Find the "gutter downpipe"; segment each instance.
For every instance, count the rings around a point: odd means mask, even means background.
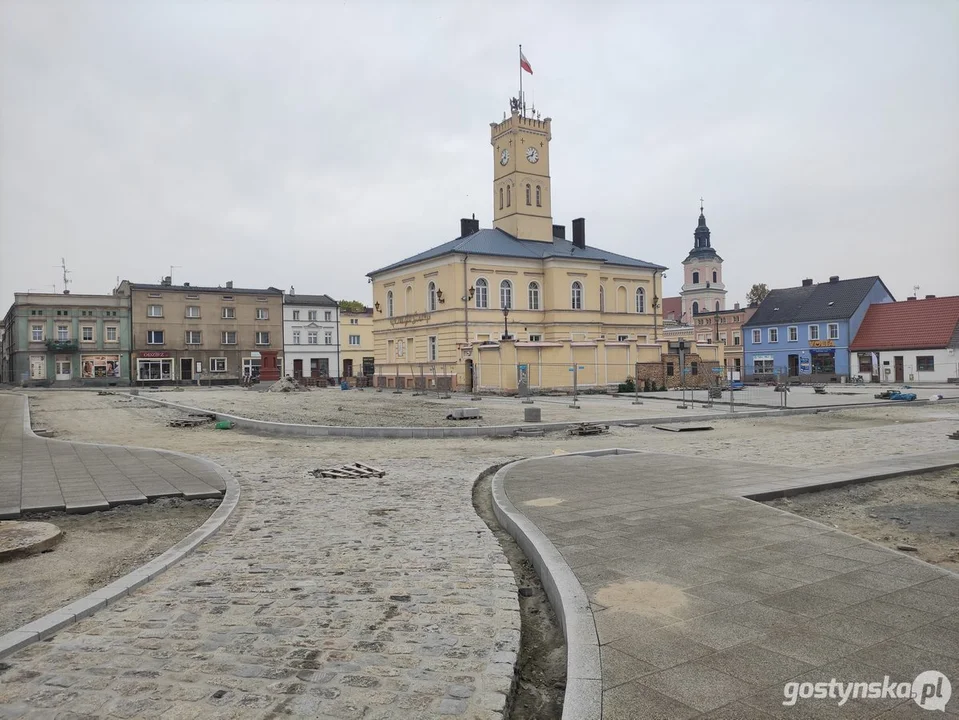
[[[469,256],[468,253],[464,255],[463,266],[464,288],[463,292],[465,321],[465,341],[468,346],[470,344],[469,325],[469,320],[468,305],[469,301],[468,292],[468,276],[467,265]]]
[[[662,303],[662,298],[660,297],[656,304],[656,307],[654,307],[654,342],[658,342],[658,320],[657,318],[658,310]],[[660,271],[654,271],[654,285],[653,289],[654,293],[654,297],[657,297],[656,290],[656,278]]]

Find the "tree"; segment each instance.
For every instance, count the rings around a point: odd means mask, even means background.
[[[746,302],[748,306],[754,303],[759,304],[763,301],[770,292],[767,285],[764,283],[757,283],[752,286],[746,296]]]
[[[339,307],[341,311],[361,313],[365,310],[365,304],[359,301],[345,300],[341,300],[339,303]]]

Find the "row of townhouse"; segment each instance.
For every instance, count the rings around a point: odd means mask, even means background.
[[[772,290],[743,326],[746,379],[760,380],[794,378],[809,382],[840,382],[847,378],[860,376],[867,382],[911,383],[926,382],[959,382],[959,297],[910,297],[898,303],[878,275],[842,280],[836,275],[823,284],[806,278],[799,287]]]
[[[111,295],[16,293],[14,302],[0,324],[0,382],[28,384],[110,385],[197,383],[206,385],[239,383],[244,376],[274,381],[284,374],[331,383],[342,377],[373,376],[372,310],[356,313],[341,313],[337,302],[326,295],[299,296],[271,287],[263,289],[234,287],[232,281],[217,287],[174,285],[167,277],[160,284],[121,282]]]

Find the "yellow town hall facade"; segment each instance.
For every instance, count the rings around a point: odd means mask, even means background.
[[[637,362],[656,362],[666,352],[658,310],[665,267],[602,250],[586,244],[584,218],[574,219],[568,239],[566,227],[552,223],[550,162],[551,120],[527,116],[520,102],[513,99],[511,114],[500,123],[490,123],[493,161],[493,228],[480,229],[477,219],[461,219],[458,238],[372,272],[374,352],[379,385],[393,387],[431,386],[434,378],[439,384],[466,390],[511,390],[517,388],[517,368],[523,365],[531,389],[571,387],[573,366],[580,386],[615,384],[634,374]]]

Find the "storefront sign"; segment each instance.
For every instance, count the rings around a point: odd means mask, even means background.
[[[834,340],[828,339],[826,340],[809,340],[809,347],[835,347],[835,343]]]
[[[168,351],[143,351],[138,353],[138,357],[143,358],[163,358],[170,357],[171,353]]]

